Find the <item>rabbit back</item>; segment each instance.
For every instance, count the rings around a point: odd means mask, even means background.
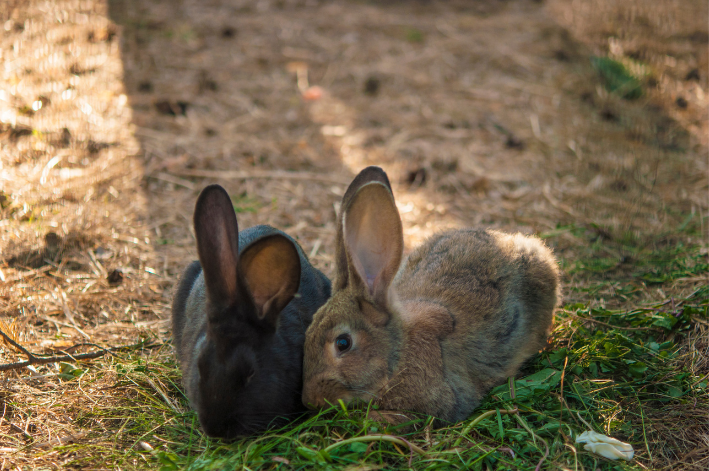
[[[337,274],[333,296],[316,314],[306,336],[305,351],[303,403],[315,408],[337,401],[372,400],[382,409],[407,410],[429,414],[448,422],[465,419],[477,406],[490,389],[516,373],[521,364],[544,346],[559,296],[559,272],[552,252],[537,238],[488,230],[461,229],[440,233],[430,238],[403,260],[403,228],[387,176],[379,167],[368,167],[357,175],[343,197],[337,232],[336,268]]]
[[[186,350],[182,348],[185,326],[187,322],[187,304],[194,287],[197,279],[200,277],[202,270],[198,261],[193,261],[187,267],[182,274],[178,283],[173,300],[172,311],[172,324],[173,346],[176,352],[180,365],[184,360],[184,354]]]
[[[432,371],[442,365],[442,383],[438,382],[440,391],[428,407],[446,405],[428,413],[453,421],[462,420],[477,406],[488,390],[514,374],[525,360],[544,347],[559,296],[558,268],[550,250],[538,239],[518,234],[507,234],[495,231],[466,229],[446,232],[434,236],[409,255],[398,272],[394,284],[408,337],[424,341],[437,329],[441,330],[438,342],[433,338],[427,342],[434,348],[425,363],[432,366]],[[419,346],[403,353],[403,361],[422,365]],[[408,306],[417,302],[435,306],[412,311]],[[406,371],[411,368],[404,364],[398,369]]]

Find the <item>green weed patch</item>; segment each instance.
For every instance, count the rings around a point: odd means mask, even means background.
[[[200,433],[196,417],[180,391],[178,370],[169,347],[150,359],[137,355],[108,364],[106,373],[115,376],[114,388],[125,390],[125,404],[85,411],[76,419],[85,427],[96,431],[96,439],[111,429],[112,441],[94,445],[91,466],[131,468],[211,470],[222,469],[421,469],[534,469],[541,463],[541,469],[641,469],[668,452],[659,434],[672,416],[672,428],[700,426],[687,417],[709,408],[708,379],[695,371],[682,343],[696,322],[708,321],[709,287],[703,286],[683,300],[672,299],[627,311],[590,308],[585,304],[568,305],[558,313],[550,348],[536,357],[515,380],[495,388],[471,418],[464,422],[439,429],[432,429],[430,417],[420,417],[397,427],[368,418],[367,409],[347,409],[341,404],[299,420],[281,429],[229,443],[209,438]],[[637,459],[629,462],[613,462],[583,450],[573,439],[588,429],[632,443]],[[91,444],[62,446],[65,452]],[[85,457],[70,465],[88,465]]]

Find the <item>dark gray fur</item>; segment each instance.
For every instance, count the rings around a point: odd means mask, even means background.
[[[301,247],[290,236],[270,226],[260,225],[239,232],[229,196],[220,186],[213,185],[204,189],[198,200],[195,212],[195,230],[200,261],[191,262],[182,275],[173,302],[173,342],[183,375],[183,383],[191,405],[197,412],[202,429],[210,436],[229,438],[258,432],[297,416],[304,408],[301,402],[303,349],[305,333],[316,310],[329,298],[331,289],[329,280],[310,264]],[[278,294],[280,303],[270,311],[255,299],[259,286],[249,287],[249,275],[242,266],[242,255],[273,247],[278,265],[281,259],[289,261],[293,269],[284,273],[284,285],[298,283],[297,293]],[[256,261],[253,266],[272,280],[270,269],[261,270]],[[229,278],[233,285],[222,279]]]

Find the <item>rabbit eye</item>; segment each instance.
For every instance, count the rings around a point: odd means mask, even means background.
[[[350,334],[342,334],[337,337],[335,341],[335,345],[337,349],[341,354],[347,351],[351,348],[352,340]]]

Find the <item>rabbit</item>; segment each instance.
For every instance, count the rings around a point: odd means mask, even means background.
[[[315,311],[330,297],[331,282],[310,263],[299,245],[288,235],[270,226],[260,225],[239,232],[234,208],[227,192],[217,184],[203,189],[197,201],[194,214],[194,226],[199,259],[186,268],[176,290],[172,311],[173,344],[181,367],[186,394],[199,419],[202,428],[207,435],[229,439],[262,431],[271,426],[285,423],[286,419],[306,410],[301,402],[303,346],[305,333]]]
[[[402,264],[403,238],[401,221],[386,173],[378,167],[368,167],[358,174],[343,196],[336,240],[336,273],[332,298],[317,311],[307,332],[305,342],[303,403],[311,408],[320,408],[337,400],[373,402],[383,411],[412,411],[436,417],[437,425],[465,420],[480,403],[489,390],[517,372],[522,363],[545,346],[555,309],[560,298],[559,270],[552,252],[537,238],[488,230],[459,229],[436,234],[413,251]]]

